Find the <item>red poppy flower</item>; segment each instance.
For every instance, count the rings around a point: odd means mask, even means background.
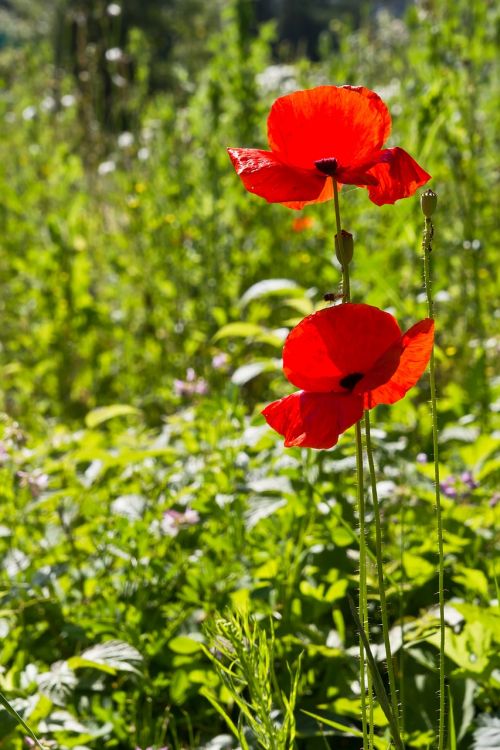
[[[390,133],[391,119],[387,107],[376,93],[363,87],[343,86],[321,86],[313,89],[300,91],[278,98],[272,106],[268,119],[268,140],[271,151],[243,148],[229,148],[228,152],[238,175],[247,189],[273,203],[281,203],[297,210],[308,204],[327,200],[333,197],[332,176],[340,184],[350,184],[368,188],[370,200],[380,206],[411,195],[431,178],[402,148],[382,148]]]
[[[370,305],[350,303],[324,309],[307,317],[292,330],[285,343],[283,353],[283,368],[287,379],[301,390],[268,405],[262,412],[269,425],[285,437],[285,447],[298,446],[325,449],[335,445],[340,435],[362,417],[364,409],[370,409],[380,403],[391,404],[403,398],[407,391],[417,383],[429,362],[434,336],[434,322],[430,318],[420,321],[403,334],[395,318],[390,314]]]

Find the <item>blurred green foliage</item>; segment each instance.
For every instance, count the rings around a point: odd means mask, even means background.
[[[0,230],[0,362],[3,421],[0,429],[1,689],[38,733],[62,748],[234,748],[223,721],[203,694],[209,693],[237,724],[238,709],[200,644],[210,647],[213,630],[202,625],[227,607],[251,610],[265,632],[273,618],[275,679],[266,694],[278,713],[298,674],[295,716],[298,748],[358,748],[359,690],[354,630],[345,596],[356,589],[358,552],[354,503],[354,447],[348,434],[331,454],[284,450],[257,413],[259,405],[290,390],[280,371],[280,349],[289,327],[320,304],[324,292],[337,290],[340,276],[333,249],[333,209],[328,203],[305,210],[311,224],[297,232],[296,214],[245,193],[228,160],[225,146],[265,146],[265,118],[271,101],[283,92],[324,83],[351,83],[375,88],[389,105],[393,118],[393,144],[406,148],[431,174],[439,197],[434,252],[442,459],[446,532],[447,668],[458,748],[479,747],[488,726],[493,733],[500,686],[498,598],[494,554],[498,524],[499,445],[489,434],[495,414],[494,354],[498,331],[495,243],[499,242],[494,199],[494,78],[496,11],[493,3],[423,2],[410,6],[404,21],[381,12],[355,29],[333,14],[320,37],[320,60],[277,64],[275,25],[246,26],[241,2],[224,3],[193,67],[175,61],[173,90],[150,94],[152,42],[137,28],[117,53],[96,55],[90,39],[82,52],[80,79],[53,61],[53,46],[46,38],[1,51]],[[431,454],[431,433],[426,379],[398,405],[376,409],[374,436],[384,514],[390,614],[409,747],[428,747],[436,719],[436,582],[432,472],[423,454]],[[419,242],[422,222],[417,198],[380,208],[371,205],[365,191],[347,188],[341,194],[344,225],[354,233],[353,298],[392,309],[403,327],[425,315]],[[0,712],[0,743],[15,750],[25,745],[6,711]],[[316,722],[303,710],[352,729],[352,735]],[[369,601],[375,621],[377,601],[372,569]],[[384,717],[377,708],[378,733],[384,735]],[[382,634],[373,627],[371,637],[375,651]],[[108,78],[114,88],[110,99],[101,85]],[[114,127],[103,127],[105,110]]]

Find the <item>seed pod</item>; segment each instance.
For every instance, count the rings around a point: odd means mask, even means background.
[[[437,194],[433,191],[431,189],[427,189],[421,196],[421,208],[423,213],[426,218],[430,218],[436,210],[437,204]]]
[[[345,230],[341,230],[342,239],[343,257],[341,251],[338,234],[335,235],[335,246],[336,256],[342,266],[347,265],[351,262],[353,255],[353,235],[349,232]]]

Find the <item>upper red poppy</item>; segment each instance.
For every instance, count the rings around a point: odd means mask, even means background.
[[[400,400],[422,375],[430,358],[434,335],[434,322],[430,318],[420,321],[403,334],[395,318],[390,314],[370,305],[349,303],[327,308],[308,316],[292,330],[285,343],[283,353],[283,368],[287,379],[301,390],[268,405],[262,412],[270,426],[285,437],[285,446],[299,446],[317,448],[329,448],[336,444],[341,433],[360,419],[364,409],[370,409],[381,403],[390,404]]]
[[[368,188],[370,200],[380,206],[411,195],[431,178],[402,148],[382,148],[390,133],[391,119],[387,107],[376,93],[363,87],[343,86],[321,86],[313,89],[300,91],[278,98],[273,104],[268,119],[268,140],[271,150],[229,148],[228,152],[238,175],[247,189],[273,203],[282,203],[297,210],[309,203],[326,201],[333,196],[332,176],[340,184],[351,184]]]

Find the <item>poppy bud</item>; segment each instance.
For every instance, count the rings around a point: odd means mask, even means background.
[[[430,218],[436,210],[437,204],[437,194],[433,191],[431,189],[427,189],[421,196],[421,208],[423,213],[426,218]]]
[[[351,262],[353,255],[353,235],[349,232],[345,230],[341,230],[343,255],[342,254],[338,236],[338,234],[335,235],[335,245],[336,257],[342,266],[347,265]]]

